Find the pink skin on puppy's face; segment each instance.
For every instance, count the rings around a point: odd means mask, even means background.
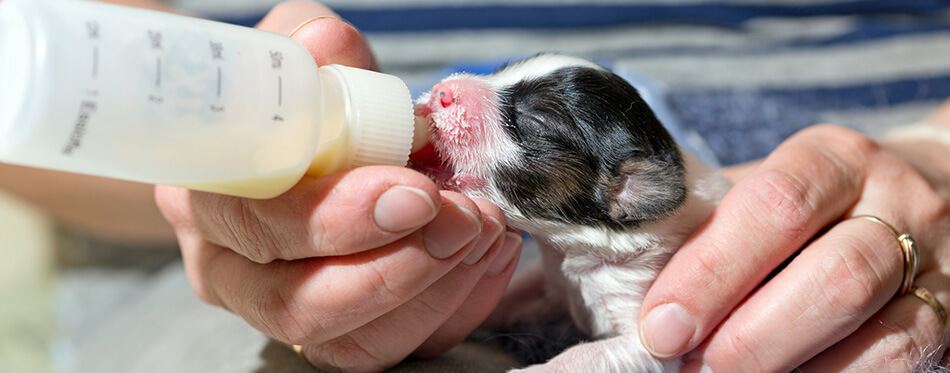
[[[462,192],[475,192],[485,186],[489,165],[497,161],[497,156],[505,152],[499,150],[499,139],[504,139],[505,135],[500,125],[501,121],[497,103],[499,99],[491,83],[482,77],[459,74],[450,77],[435,85],[430,93],[417,100],[415,115],[426,118],[430,134],[430,143],[420,150],[410,155],[410,166],[425,173],[436,181],[442,188]]]

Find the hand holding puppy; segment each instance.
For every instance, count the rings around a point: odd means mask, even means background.
[[[896,151],[893,142],[883,146],[853,131],[831,126],[815,126],[791,137],[758,166],[744,168],[735,187],[728,193],[712,215],[665,267],[645,298],[641,319],[642,338],[656,356],[684,356],[686,372],[705,365],[713,371],[784,371],[796,368],[820,371],[864,370],[869,368],[908,371],[927,363],[938,362],[945,352],[946,327],[933,306],[909,293],[899,293],[905,273],[901,247],[895,235],[886,227],[868,219],[848,219],[860,215],[874,215],[896,227],[899,232],[912,234],[919,246],[919,267],[913,284],[930,290],[943,305],[950,305],[950,213],[947,208],[948,164],[920,162],[921,146],[930,146],[930,154],[948,154],[947,147],[936,143],[910,146],[919,152]],[[949,104],[941,110],[950,112]]]

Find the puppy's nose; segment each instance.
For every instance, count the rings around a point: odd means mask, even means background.
[[[452,87],[448,84],[444,82],[440,82],[433,87],[430,100],[430,105],[435,109],[439,107],[446,108],[452,105],[456,99]]]

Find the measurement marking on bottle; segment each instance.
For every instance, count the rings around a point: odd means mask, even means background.
[[[223,43],[221,42],[209,41],[209,45],[212,53],[212,60],[223,60]]]
[[[98,74],[99,64],[99,50],[98,46],[93,46],[92,67],[92,78],[97,78]]]
[[[278,100],[277,104],[279,108],[282,104],[282,77],[280,76],[278,76]]]
[[[281,68],[282,66],[282,53],[278,51],[269,51],[269,54],[271,59],[271,63],[272,69],[277,70]]]
[[[83,100],[80,105],[79,112],[73,123],[73,127],[66,144],[61,150],[61,154],[68,156],[72,154],[76,149],[81,147],[87,130],[88,125],[93,116],[96,112],[98,106],[96,101],[88,100]]]
[[[217,97],[219,98],[221,97],[222,85],[222,71],[221,67],[217,67]]]
[[[163,37],[162,32],[154,30],[148,30],[147,33],[148,35],[150,48],[156,50],[162,50],[162,43]]]
[[[96,21],[87,21],[86,24],[87,37],[92,40],[96,40],[99,39],[100,31],[100,24]]]
[[[161,57],[157,57],[156,60],[156,70],[155,87],[159,89],[161,85],[162,71]]]

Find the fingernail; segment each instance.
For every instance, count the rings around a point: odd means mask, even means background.
[[[498,220],[491,216],[485,215],[487,223],[483,220],[481,237],[467,256],[463,259],[462,263],[466,265],[473,265],[479,261],[493,244],[498,240],[504,228]]]
[[[522,242],[522,238],[520,234],[516,232],[505,232],[505,241],[499,253],[488,267],[487,272],[493,274],[499,274],[505,270],[513,259]]]
[[[482,229],[479,219],[471,211],[456,205],[444,205],[438,214],[424,229],[424,243],[429,254],[435,259],[444,259],[452,256],[474,239]]]
[[[649,312],[640,324],[640,338],[646,348],[655,356],[661,358],[673,356],[680,352],[689,342],[695,332],[696,326],[694,319],[681,305],[674,303],[668,303],[656,307]]]
[[[419,227],[432,220],[436,213],[436,207],[429,195],[425,192],[417,188],[402,186],[394,186],[387,190],[377,199],[374,211],[374,219],[378,227],[389,232],[399,232]]]

